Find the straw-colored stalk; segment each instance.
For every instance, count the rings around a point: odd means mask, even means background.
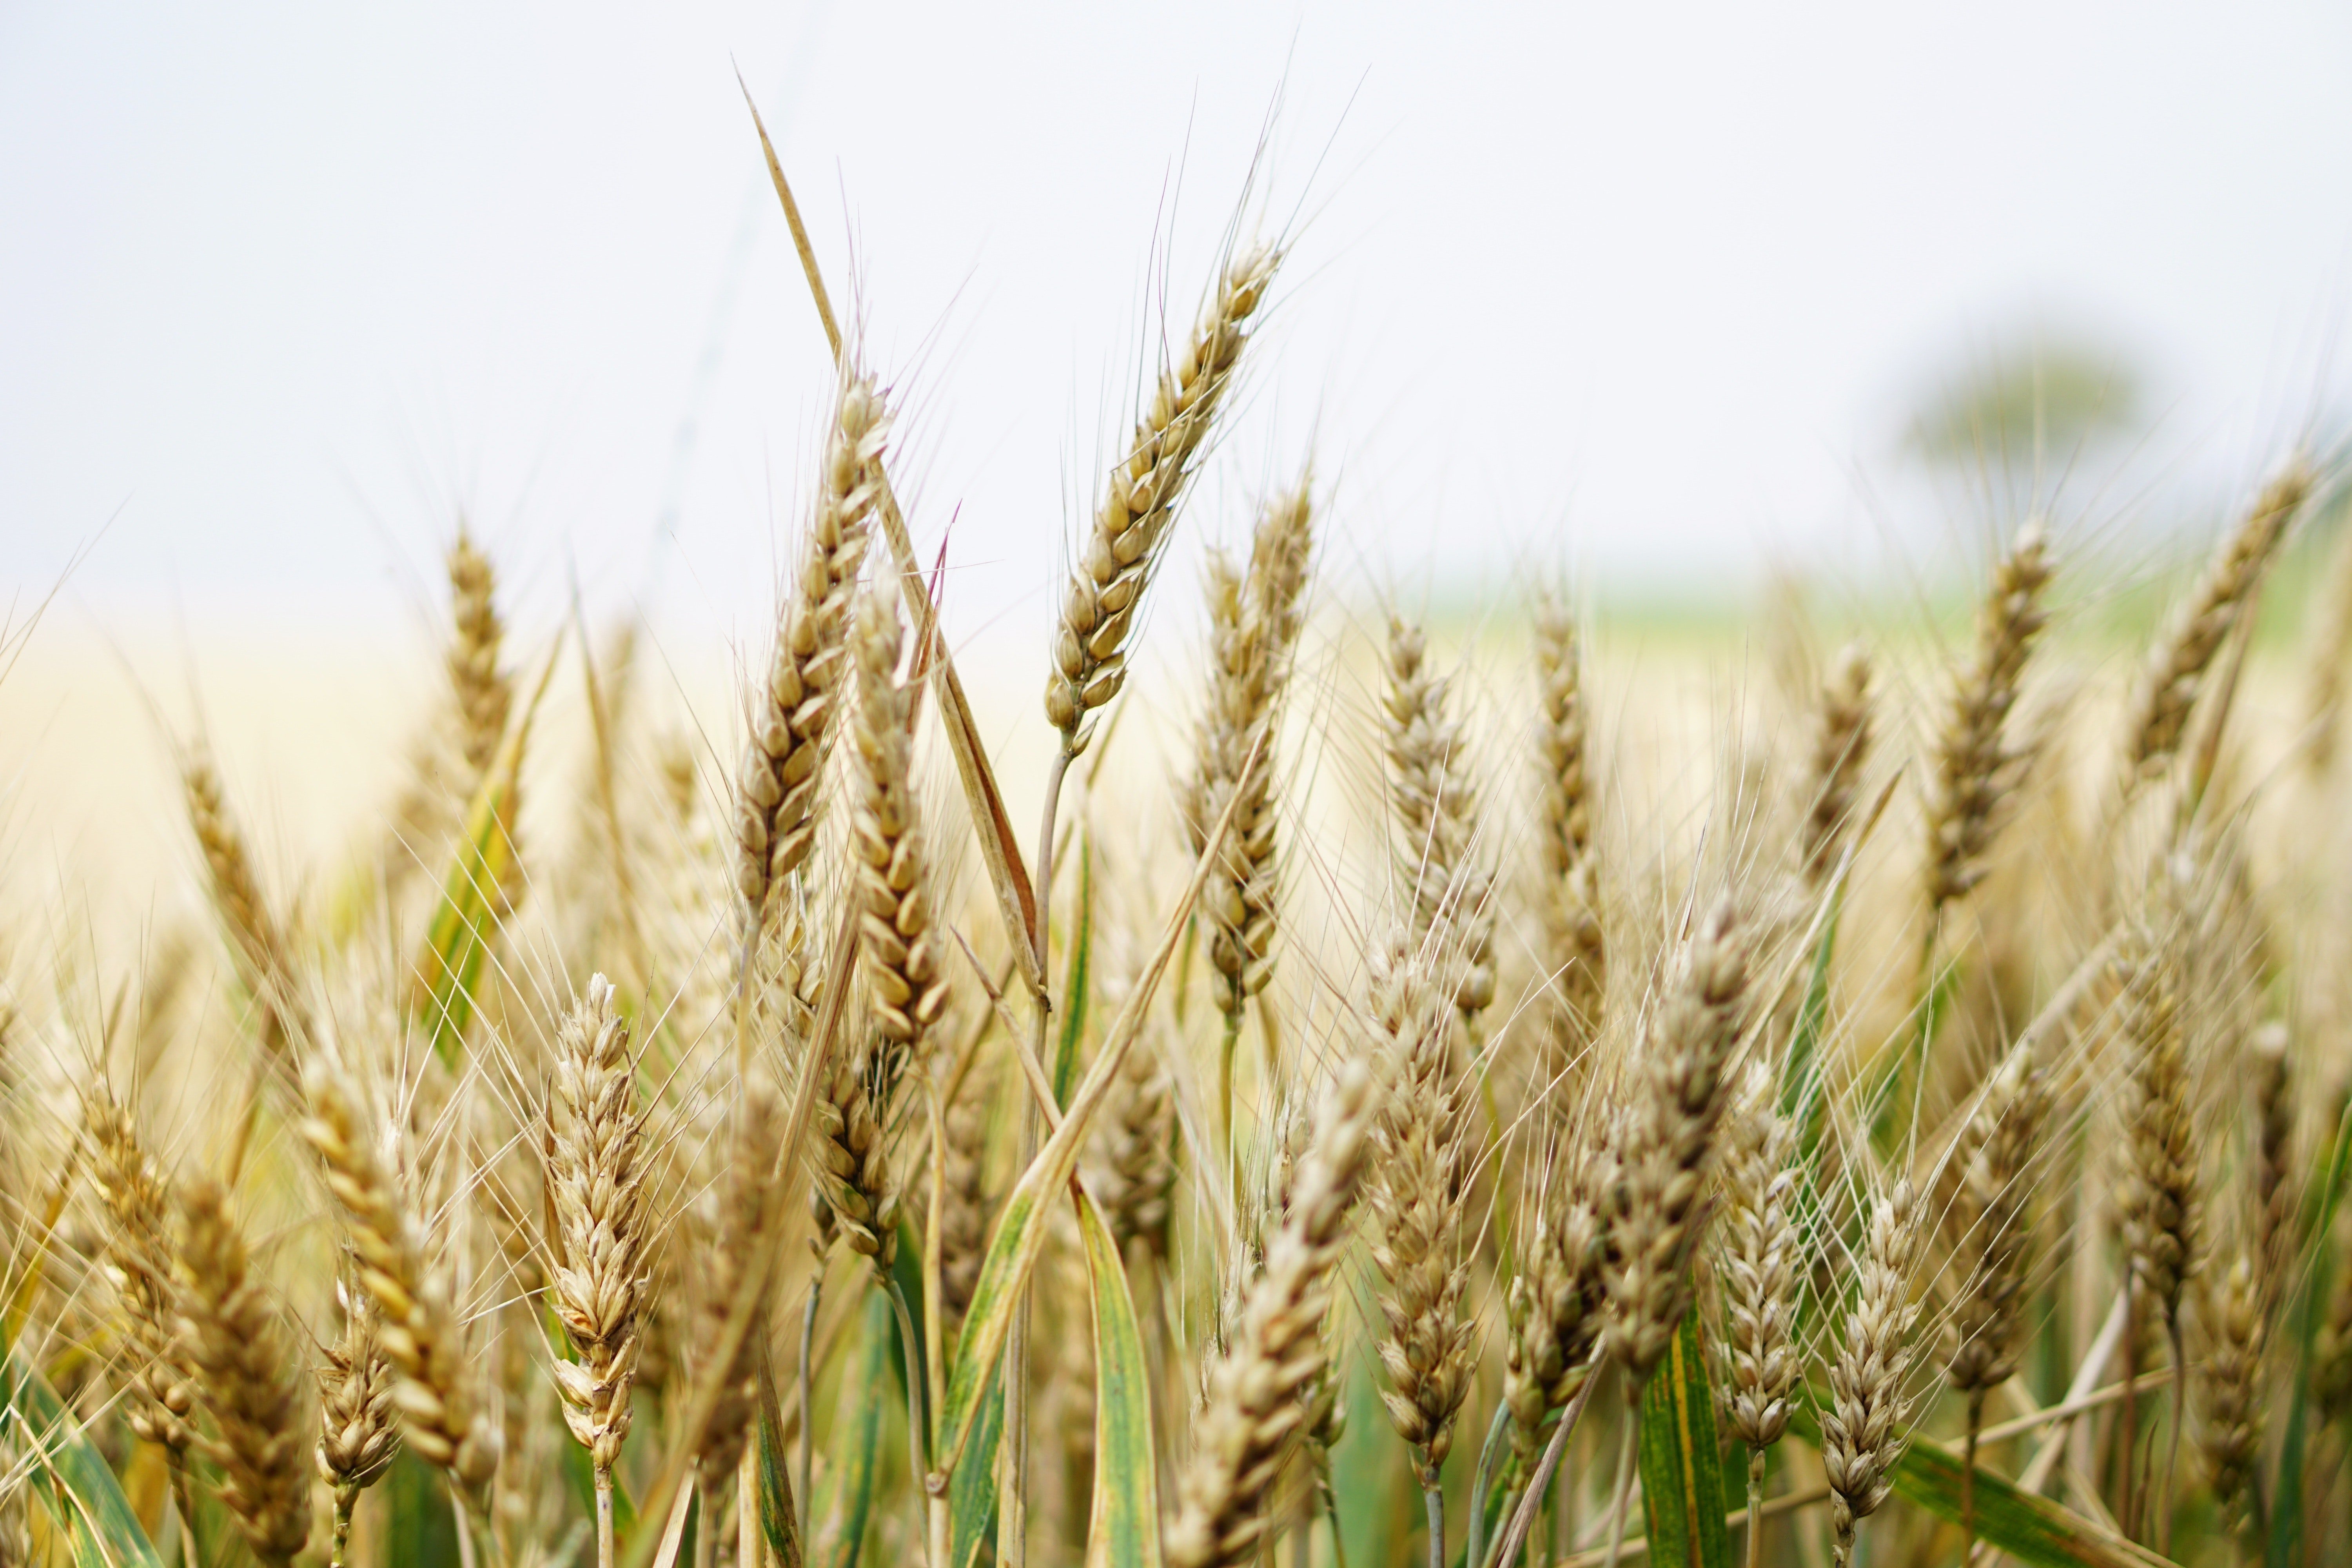
[[[803,864],[814,842],[831,720],[845,695],[846,646],[856,580],[884,489],[882,459],[890,421],[872,377],[845,370],[821,456],[817,493],[794,575],[782,596],[775,641],[765,680],[756,694],[736,791],[734,879],[746,910],[747,930],[755,936],[764,920],[771,887]]]
[[[1828,1373],[1833,1402],[1821,1414],[1822,1466],[1830,1488],[1835,1563],[1841,1568],[1851,1563],[1858,1521],[1875,1511],[1892,1489],[1889,1476],[1906,1447],[1910,1403],[1904,1387],[1912,1363],[1911,1331],[1918,1311],[1913,1294],[1916,1246],[1916,1205],[1908,1183],[1899,1178],[1872,1206],[1855,1300]]]
[[[2315,474],[2299,455],[2263,489],[2236,529],[2220,543],[2216,554],[2148,657],[2128,700],[2123,752],[2123,792],[2128,795],[2142,782],[2161,773],[2179,750],[2189,719],[2224,641],[2256,598],[2262,582],[2295,515],[2314,487]]]
[[[1318,1113],[1312,1143],[1301,1163],[1280,1226],[1268,1239],[1263,1264],[1251,1283],[1225,1350],[1209,1372],[1205,1405],[1193,1425],[1192,1451],[1180,1476],[1178,1512],[1167,1533],[1163,1555],[1171,1568],[1223,1568],[1253,1562],[1271,1521],[1269,1504],[1286,1462],[1311,1427],[1328,1440],[1335,1406],[1312,1404],[1301,1394],[1319,1386],[1328,1359],[1321,1331],[1331,1308],[1331,1274],[1348,1243],[1349,1214],[1368,1156],[1378,1099],[1372,1069],[1360,1061],[1344,1067]]]
[[[1060,734],[1062,766],[1083,752],[1093,733],[1090,715],[1115,698],[1126,677],[1125,649],[1142,596],[1248,339],[1248,329],[1282,257],[1276,249],[1259,247],[1234,258],[1221,278],[1213,298],[1173,363],[1163,364],[1150,405],[1142,411],[1127,454],[1113,468],[1065,593],[1056,628],[1045,703],[1047,718]]]
[[[613,1469],[631,1424],[631,1395],[650,1273],[646,1115],[637,1104],[635,1063],[629,1049],[629,1026],[618,1011],[613,985],[596,973],[558,1028],[553,1085],[548,1106],[546,1189],[555,1225],[549,1250],[553,1310],[570,1339],[576,1359],[555,1359],[554,1375],[570,1434],[589,1452],[595,1493],[599,1563],[611,1568],[614,1550]]]
[[[219,1497],[236,1520],[255,1557],[264,1564],[289,1564],[309,1542],[310,1483],[304,1461],[309,1444],[300,1386],[276,1308],[263,1284],[252,1276],[244,1237],[227,1211],[226,1192],[214,1181],[198,1179],[184,1190],[179,1263],[184,1338],[213,1435],[203,1445],[220,1472]]]
[[[1812,715],[1813,730],[1799,830],[1799,858],[1807,885],[1817,891],[1825,887],[1835,869],[1857,806],[1861,781],[1873,737],[1871,669],[1867,653],[1859,643],[1849,643],[1837,653],[1821,681]]]
[[[304,1075],[310,1113],[300,1131],[324,1163],[327,1185],[342,1207],[362,1286],[380,1311],[377,1342],[403,1375],[394,1394],[407,1446],[422,1458],[446,1470],[467,1504],[469,1529],[488,1527],[488,1489],[499,1464],[500,1438],[497,1421],[479,1403],[445,1273],[426,1270],[419,1226],[409,1205],[377,1154],[361,1110],[364,1102],[357,1088],[321,1058]]]
[[[1490,880],[1476,857],[1478,805],[1462,727],[1449,711],[1450,680],[1429,667],[1422,628],[1392,616],[1388,620],[1385,690],[1381,712],[1391,803],[1395,819],[1399,879],[1410,894],[1412,938],[1452,971],[1444,993],[1468,1019],[1493,1003],[1496,984]]]
[[[1536,742],[1544,920],[1549,982],[1549,1038],[1553,1055],[1545,1068],[1556,1086],[1555,1103],[1565,1106],[1600,1024],[1607,975],[1598,859],[1592,831],[1591,774],[1580,646],[1576,620],[1558,598],[1547,594],[1536,605],[1533,651],[1538,705]]]

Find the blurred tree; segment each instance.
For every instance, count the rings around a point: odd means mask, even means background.
[[[2040,342],[2027,353],[1997,355],[1977,361],[1939,380],[1935,392],[1923,399],[1905,429],[1905,447],[1937,463],[2017,462],[2038,450],[2062,459],[2101,436],[2127,432],[2138,426],[2142,377],[2120,353],[2084,343]]]

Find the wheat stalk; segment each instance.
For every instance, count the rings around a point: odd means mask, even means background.
[[[1330,1308],[1330,1276],[1347,1243],[1349,1218],[1370,1150],[1377,1101],[1373,1070],[1359,1061],[1343,1068],[1324,1102],[1280,1226],[1268,1241],[1264,1262],[1248,1289],[1227,1349],[1208,1373],[1208,1397],[1193,1426],[1192,1452],[1180,1477],[1178,1511],[1165,1536],[1164,1556],[1171,1568],[1225,1568],[1252,1561],[1269,1525],[1265,1508],[1286,1460],[1304,1434],[1320,1426],[1328,1437],[1331,1407],[1317,1408],[1300,1396],[1318,1386],[1328,1361],[1320,1327]]]
[[[226,1193],[213,1181],[198,1180],[184,1189],[179,1263],[184,1336],[215,1436],[204,1446],[221,1472],[219,1496],[236,1519],[255,1556],[264,1563],[287,1564],[301,1552],[310,1536],[310,1499],[304,1456],[309,1446],[300,1390],[276,1310],[260,1282],[252,1277],[244,1237],[227,1212]]]

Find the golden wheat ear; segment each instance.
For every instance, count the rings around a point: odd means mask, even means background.
[[[1326,1363],[1321,1331],[1330,1307],[1331,1275],[1346,1247],[1350,1212],[1369,1157],[1379,1100],[1373,1070],[1360,1061],[1344,1068],[1318,1112],[1313,1136],[1292,1184],[1292,1199],[1243,1305],[1228,1347],[1208,1373],[1206,1401],[1193,1426],[1193,1450],[1179,1478],[1179,1507],[1163,1545],[1169,1568],[1231,1568],[1254,1561],[1274,1520],[1268,1505],[1295,1442],[1318,1417],[1328,1424],[1329,1408],[1312,1409],[1299,1396],[1318,1380]]]
[[[1090,715],[1112,700],[1125,681],[1127,642],[1163,543],[1234,376],[1255,316],[1283,256],[1277,249],[1261,248],[1235,258],[1227,268],[1206,310],[1173,363],[1163,365],[1151,402],[1139,417],[1127,454],[1112,470],[1063,599],[1052,648],[1053,671],[1045,691],[1045,715],[1061,736],[1064,762],[1083,752],[1094,731]]]
[[[237,1521],[256,1558],[265,1564],[286,1565],[305,1549],[310,1532],[309,1427],[290,1349],[269,1293],[252,1274],[245,1237],[227,1209],[226,1194],[216,1182],[194,1182],[183,1194],[180,1264],[184,1334],[213,1436],[205,1447],[221,1471],[219,1496]]]
[[[1607,973],[1599,855],[1593,840],[1592,766],[1588,752],[1587,701],[1578,622],[1559,598],[1547,592],[1535,605],[1533,654],[1538,702],[1536,744],[1543,896],[1541,909],[1547,942],[1549,1032],[1553,1056],[1546,1065],[1555,1107],[1566,1116],[1601,1020]]]
[[[1911,1335],[1919,1310],[1916,1302],[1919,1206],[1907,1180],[1899,1177],[1871,1204],[1856,1293],[1827,1373],[1832,1402],[1821,1413],[1822,1466],[1830,1489],[1835,1563],[1841,1568],[1851,1563],[1859,1521],[1878,1510],[1892,1491],[1891,1474],[1906,1446],[1914,1401],[1906,1385],[1914,1355]]]

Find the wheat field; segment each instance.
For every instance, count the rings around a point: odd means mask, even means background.
[[[968,685],[937,623],[936,520],[900,511],[891,368],[866,363],[801,244],[838,374],[778,580],[773,634],[709,702],[659,679],[638,622],[521,638],[498,561],[455,531],[437,660],[415,668],[252,672],[307,721],[257,833],[255,795],[201,713],[93,717],[72,636],[20,605],[0,661],[20,750],[152,757],[40,773],[5,825],[71,823],[62,849],[11,845],[0,1018],[0,1564],[1974,1564],[2324,1563],[2351,1521],[2352,1216],[2336,1216],[2352,1138],[2352,856],[2339,713],[2352,661],[2352,555],[2335,455],[2287,442],[2128,632],[2094,624],[2116,567],[2058,514],[2000,518],[1964,614],[1824,616],[1798,597],[1660,660],[1559,575],[1468,619],[1352,590],[1330,571],[1333,495],[1310,450],[1205,552],[1189,511],[1295,262],[1280,233],[1234,239],[1166,345],[1089,497],[1029,664]],[[1177,647],[1153,603],[1199,592],[1202,635]]]

